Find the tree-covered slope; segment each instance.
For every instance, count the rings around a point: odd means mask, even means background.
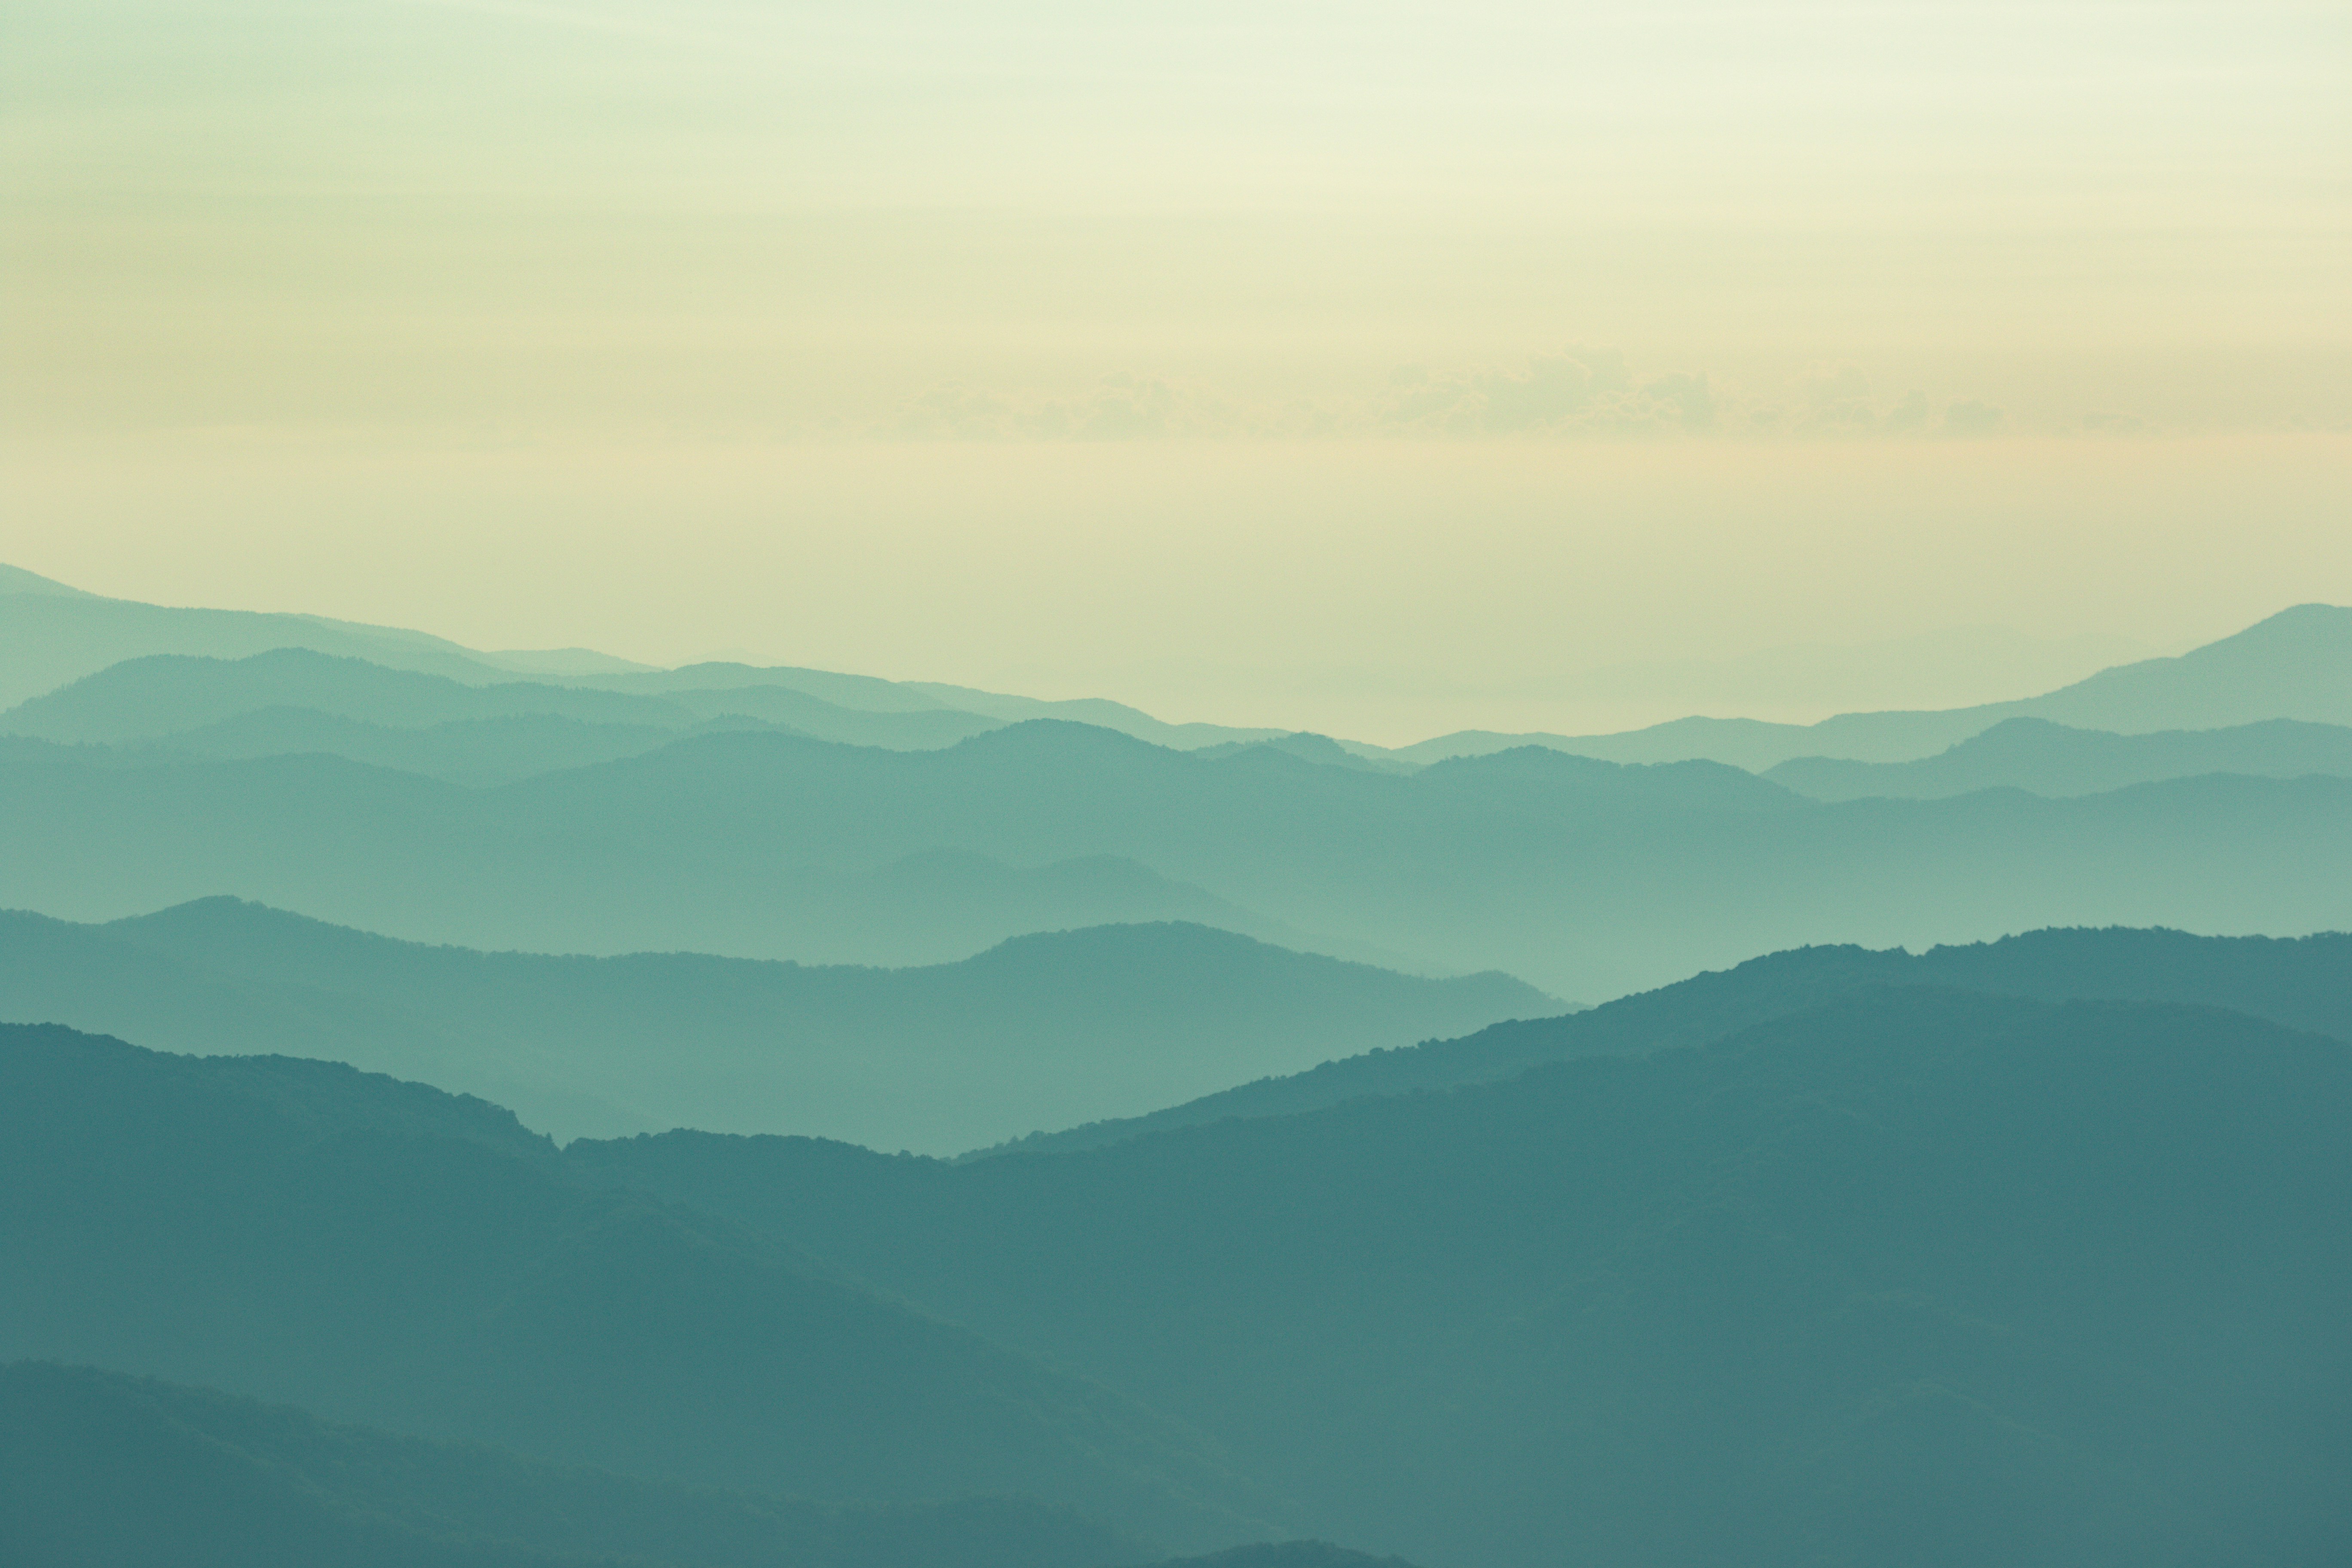
[[[848,1507],[654,1482],[524,1460],[496,1450],[326,1423],[298,1409],[150,1379],[39,1363],[0,1366],[0,1559],[22,1568],[618,1568],[622,1563],[689,1568],[1116,1568],[1150,1554],[1140,1543],[1069,1512],[1014,1500],[980,1499],[941,1504]]]
[[[1236,1117],[1292,1114],[1367,1095],[1393,1094],[1494,1081],[1541,1063],[1592,1055],[1633,1054],[1710,1043],[1732,1032],[1874,985],[1937,985],[2042,1000],[2160,1001],[2221,1007],[2352,1043],[2352,934],[2325,933],[2297,939],[2202,937],[2168,930],[2055,929],[1915,953],[1846,946],[1808,948],[1770,954],[1570,1015],[1496,1024],[1468,1037],[1335,1059],[1297,1075],[1255,1081],[1139,1117],[1079,1126],[1026,1139],[1008,1147],[1036,1151],[1098,1146],[1144,1133]]]
[[[238,1055],[260,1050],[340,1061],[495,1100],[560,1139],[692,1126],[709,1131],[805,1132],[887,1148],[950,1154],[1034,1131],[1143,1111],[1368,1048],[1462,1035],[1501,1018],[1545,1016],[1561,1005],[1504,974],[1432,980],[1278,948],[1192,923],[1118,926],[1028,935],[954,964],[912,969],[826,968],[671,953],[600,959],[478,952],[401,942],[227,900],[211,900],[100,928],[0,913],[0,1020],[63,1023],[177,1051]]]
[[[1307,1523],[1433,1563],[2323,1564],[2352,1547],[2340,1487],[2352,1459],[2352,1052],[2341,1044],[2208,1008],[2103,1003],[2054,1004],[1886,986],[1758,1026],[1711,1047],[1555,1063],[1498,1083],[1181,1130],[1092,1151],[939,1165],[799,1141],[672,1136],[567,1151],[582,1173],[688,1198],[828,1257],[994,1335],[1100,1375],[1203,1426],[1311,1510]]]
[[[404,1433],[489,1442],[552,1462],[596,1465],[636,1476],[844,1500],[919,1502],[974,1494],[1025,1495],[1084,1511],[1171,1547],[1222,1545],[1266,1535],[1260,1500],[1195,1437],[1103,1387],[994,1347],[964,1330],[875,1295],[801,1251],[670,1204],[563,1180],[551,1148],[497,1109],[330,1064],[272,1058],[179,1058],[59,1028],[0,1026],[0,1359],[50,1358],[205,1384]]]

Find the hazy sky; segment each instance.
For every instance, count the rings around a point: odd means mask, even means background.
[[[645,0],[10,0],[0,19],[0,558],[107,593],[391,620],[496,647],[583,642],[663,662],[714,652],[1137,701],[1174,717],[1305,724],[1387,740],[1470,723],[1584,729],[1701,705],[1786,714],[1865,702],[1966,700],[2218,634],[2294,600],[2352,596],[2352,8],[2339,4],[651,4]],[[1880,645],[1865,656],[1747,658],[1802,644]]]

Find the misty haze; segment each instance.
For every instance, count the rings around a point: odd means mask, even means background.
[[[1316,5],[410,0],[22,0],[0,26],[0,1564],[16,1568],[2336,1568],[2352,1560],[2352,25],[2312,4]]]

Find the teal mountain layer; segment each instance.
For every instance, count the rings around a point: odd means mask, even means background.
[[[671,1129],[812,1133],[890,1149],[950,1154],[1042,1130],[1151,1110],[1269,1074],[1286,1074],[1360,1051],[1465,1034],[1500,1019],[1557,1015],[1562,1004],[1500,973],[1431,980],[1280,949],[1198,924],[1157,924],[1030,934],[955,964],[919,969],[819,968],[668,952],[602,959],[497,953],[399,942],[228,900],[211,900],[98,928],[0,912],[0,1020],[58,1023],[196,1054],[274,1053],[336,1060],[495,1100],[560,1140]]]
[[[0,740],[0,904],[83,921],[110,920],[224,893],[409,940],[541,952],[698,951],[745,957],[902,965],[957,960],[1036,929],[1173,919],[1238,929],[1279,944],[1436,973],[1504,970],[1552,994],[1589,1000],[1633,991],[1766,950],[1813,942],[1927,945],[2047,925],[2142,925],[2285,934],[2352,926],[2352,779],[2207,775],[2060,800],[1995,790],[1944,799],[1819,802],[1717,763],[1619,765],[1531,746],[1398,775],[1328,766],[1270,747],[1202,758],[1085,725],[1028,721],[936,751],[894,752],[770,732],[705,734],[645,754],[483,791],[319,755],[154,763],[112,749]]]

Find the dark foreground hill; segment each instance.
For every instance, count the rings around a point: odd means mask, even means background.
[[[830,1258],[1001,1340],[1078,1367],[1193,1423],[1308,1510],[1307,1525],[1444,1565],[1587,1562],[1669,1564],[2327,1564],[2352,1552],[2352,1053],[2342,1044],[2202,1007],[2025,1001],[1901,986],[1865,990],[1698,1048],[1554,1063],[1498,1083],[1180,1130],[1093,1151],[941,1164],[805,1142],[675,1135],[567,1150],[582,1173],[688,1200]]]
[[[1078,1126],[1019,1141],[1008,1148],[1036,1152],[1099,1146],[1144,1133],[1233,1118],[1293,1114],[1369,1095],[1404,1093],[1501,1080],[1538,1064],[1585,1056],[1634,1054],[1710,1043],[1730,1033],[1872,986],[1931,985],[2042,1000],[2155,1001],[2215,1006],[2352,1043],[2352,934],[2326,933],[2297,939],[2200,937],[2177,931],[2041,930],[1985,943],[1935,948],[1922,953],[1821,946],[1775,953],[1569,1016],[1497,1024],[1471,1036],[1336,1059],[1291,1077],[1262,1079],[1135,1118]]]
[[[678,1486],[526,1461],[478,1446],[435,1442],[322,1422],[297,1409],[142,1378],[33,1362],[0,1368],[0,1559],[18,1568],[610,1568],[658,1562],[677,1568],[1119,1568],[1149,1554],[1139,1543],[1074,1514],[1017,1500],[988,1499],[929,1505],[845,1507]]]
[[[865,1289],[802,1251],[667,1203],[563,1180],[551,1148],[498,1109],[334,1065],[267,1058],[204,1059],[165,1056],[59,1028],[4,1027],[0,1043],[0,1356],[82,1363],[219,1387],[407,1434],[488,1442],[556,1463],[595,1465],[639,1477],[832,1499],[917,1502],[978,1494],[1027,1496],[1083,1511],[1170,1549],[1213,1547],[1269,1535],[1259,1500],[1202,1440],[1115,1394]]]
[[[604,959],[488,952],[400,942],[229,900],[211,900],[98,928],[0,912],[0,1020],[62,1023],[169,1050],[209,1054],[275,1053],[339,1061],[497,1100],[560,1140],[690,1126],[708,1131],[804,1132],[887,1148],[950,1154],[1034,1131],[1145,1110],[1365,1049],[1465,1034],[1501,1018],[1552,1015],[1561,1004],[1502,974],[1429,980],[1281,949],[1197,924],[1121,926],[1025,936],[960,963],[916,969],[816,968],[681,953]]]
[[[318,756],[127,768],[74,748],[21,741],[0,744],[0,902],[70,919],[110,919],[223,892],[404,938],[546,952],[690,951],[829,962],[923,963],[964,956],[1030,929],[1028,906],[933,871],[977,863],[1011,878],[1112,865],[1315,936],[1284,943],[1332,952],[1331,938],[1415,957],[1440,970],[1504,969],[1560,996],[1612,995],[1773,949],[1816,942],[1928,944],[2057,923],[2293,931],[2352,926],[2352,780],[2203,777],[2062,801],[1998,791],[1938,801],[1811,802],[1739,771],[1706,763],[1631,768],[1534,749],[1442,763],[1408,777],[1325,766],[1267,747],[1208,760],[1084,726],[1024,722],[940,751],[898,752],[763,733],[709,734],[622,761],[477,791]]]

